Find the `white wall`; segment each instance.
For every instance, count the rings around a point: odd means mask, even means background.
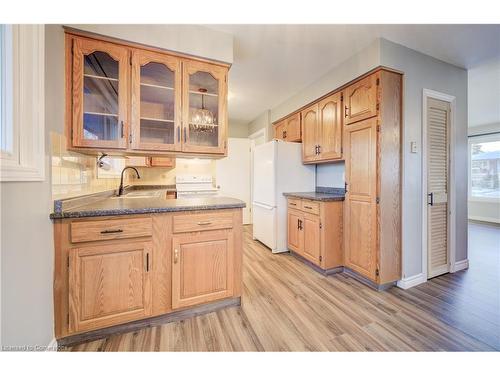
[[[1,320],[2,346],[31,345],[47,346],[54,338],[53,319],[53,267],[54,259],[52,222],[48,219],[51,208],[50,138],[49,134],[54,125],[64,121],[64,97],[51,95],[55,89],[64,92],[64,58],[63,49],[54,49],[55,45],[65,43],[62,34],[54,33],[53,27],[45,27],[45,61],[46,77],[45,98],[45,131],[46,173],[45,180],[41,182],[1,182],[1,288],[2,307]]]
[[[451,65],[400,45],[381,39],[381,64],[404,72],[403,147],[403,215],[402,219],[403,227],[402,237],[403,249],[403,277],[408,277],[422,273],[422,154],[419,146],[418,153],[410,153],[410,142],[415,141],[421,147],[422,141],[422,92],[424,88],[442,92],[456,97],[456,107],[454,136],[455,152],[453,156],[455,161],[456,217],[456,262],[467,258],[467,103],[467,74],[466,70]]]
[[[468,107],[469,105],[468,117],[469,135],[478,135],[490,133],[500,133],[500,58],[495,58],[469,70],[468,73]],[[468,211],[469,219],[480,220],[500,223],[500,203],[492,201],[483,201],[473,198],[469,200]]]
[[[345,188],[345,162],[336,162],[338,163],[321,164],[317,165],[316,172],[316,186],[324,187],[328,187]]]
[[[270,120],[270,111],[266,110],[260,115],[248,124],[248,135],[251,135],[263,128],[266,129],[266,141],[271,140],[274,136],[272,128],[272,124]]]
[[[121,25],[117,24],[113,25],[107,24],[79,24],[77,25],[67,25],[70,27],[112,37],[165,49],[220,61],[229,63],[233,63],[233,35],[198,25],[133,25],[129,24]]]

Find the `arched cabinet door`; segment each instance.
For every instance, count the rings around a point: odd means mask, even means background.
[[[180,59],[162,54],[141,50],[133,50],[132,55],[132,103],[131,110],[132,114],[131,147],[137,150],[175,151],[181,151],[181,64]]]
[[[304,163],[311,162],[315,162],[318,158],[318,136],[319,132],[318,125],[318,105],[317,103],[305,109],[301,112],[302,122],[302,160]]]
[[[183,142],[182,151],[209,154],[226,154],[227,114],[227,68],[215,65],[185,60],[183,64],[183,104],[182,137]]]
[[[97,148],[125,149],[127,145],[128,123],[128,103],[129,51],[124,48],[111,43],[83,38],[74,38],[73,42],[72,81],[72,143],[74,147]]]
[[[377,86],[378,74],[373,74],[356,82],[345,89],[344,102],[344,123],[348,125],[371,117],[376,116],[378,111],[377,106]]]

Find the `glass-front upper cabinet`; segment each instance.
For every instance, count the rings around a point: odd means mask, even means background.
[[[144,150],[181,151],[181,128],[180,124],[181,114],[181,64],[180,59],[162,54],[135,49],[132,53],[132,135],[131,143],[133,149]]]
[[[73,43],[72,84],[72,144],[79,147],[114,148],[123,149],[127,147],[128,122],[127,112],[128,102],[128,78],[129,74],[128,67],[128,50],[110,43],[82,38],[74,38]]]
[[[182,150],[186,152],[211,153],[224,154],[226,149],[227,115],[227,68],[193,61],[183,61],[183,145]]]

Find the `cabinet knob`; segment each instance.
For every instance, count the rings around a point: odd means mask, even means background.
[[[178,249],[175,249],[174,252],[174,263],[175,265],[178,261],[178,256],[179,252]]]

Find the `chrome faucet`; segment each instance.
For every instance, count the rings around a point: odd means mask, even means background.
[[[123,187],[123,182],[124,172],[128,169],[132,169],[136,172],[138,180],[139,178],[140,180],[140,175],[138,171],[135,167],[128,166],[128,167],[123,168],[122,172],[121,173],[121,178],[120,185],[118,191],[118,196],[119,196],[123,195],[124,185]]]

